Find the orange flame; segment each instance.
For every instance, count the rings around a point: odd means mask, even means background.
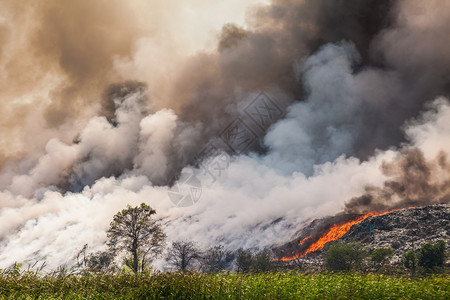
[[[366,219],[370,217],[378,216],[390,213],[399,210],[386,211],[378,213],[376,212],[370,212],[366,214],[359,217],[358,219],[341,224],[336,224],[332,227],[320,237],[317,241],[312,244],[303,252],[298,254],[291,257],[284,257],[279,260],[284,261],[288,261],[304,257],[308,254],[322,249],[328,243],[339,239],[345,235],[353,226],[360,223]],[[309,236],[298,243],[301,247],[306,240],[312,238]]]

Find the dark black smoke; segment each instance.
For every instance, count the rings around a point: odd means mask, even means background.
[[[138,93],[143,95],[140,100],[142,106],[145,108],[148,100],[146,96],[147,86],[144,82],[134,81],[125,81],[127,82],[112,84],[107,87],[102,96],[102,105],[100,115],[105,116],[108,120],[110,122],[117,125],[117,121],[115,118],[116,110],[120,105],[124,99],[133,94]],[[145,114],[145,111],[142,112]]]
[[[416,116],[423,108],[424,103],[440,95],[449,96],[450,81],[447,75],[450,67],[447,55],[450,46],[442,45],[448,51],[420,44],[413,50],[411,43],[423,43],[422,36],[404,24],[404,11],[409,9],[409,1],[376,0],[318,1],[273,1],[272,5],[250,12],[249,27],[245,30],[229,24],[224,27],[218,45],[219,52],[215,54],[199,54],[187,64],[176,82],[174,98],[184,103],[179,117],[183,122],[203,124],[201,136],[205,138],[198,146],[202,147],[211,137],[215,136],[236,117],[239,104],[246,101],[250,91],[267,90],[285,107],[288,103],[304,101],[309,94],[302,84],[302,74],[295,71],[293,63],[312,54],[325,44],[346,41],[354,43],[362,59],[354,66],[353,72],[358,81],[357,109],[351,119],[344,120],[352,129],[353,143],[345,154],[365,159],[374,153],[374,149],[385,149],[405,141],[401,127],[405,121]],[[448,33],[450,22],[443,19],[427,32],[427,39],[434,45],[443,33]],[[404,43],[394,44],[399,38],[403,38]],[[429,60],[440,61],[444,63],[433,63]],[[311,164],[324,162],[312,160]],[[198,149],[189,152],[198,154]]]
[[[393,0],[371,1],[310,1],[273,1],[272,5],[250,12],[249,29],[245,30],[231,24],[225,25],[218,41],[219,53],[214,55],[200,54],[191,61],[179,77],[175,91],[185,104],[181,114],[183,120],[192,122],[201,121],[208,125],[205,129],[207,134],[221,129],[229,118],[234,116],[236,103],[244,101],[249,91],[272,90],[287,94],[291,101],[301,101],[305,93],[292,64],[297,60],[309,56],[325,44],[345,40],[353,42],[364,58],[363,63],[371,63],[369,52],[373,38],[382,30],[388,27],[392,20],[391,13]]]
[[[213,54],[201,53],[194,57],[184,66],[175,83],[172,99],[183,105],[179,114],[182,126],[197,126],[201,138],[181,151],[175,151],[172,158],[175,174],[187,164],[195,164],[197,157],[212,137],[217,137],[239,114],[239,109],[250,101],[255,92],[264,91],[268,92],[283,110],[290,103],[304,100],[307,94],[302,85],[302,78],[293,66],[295,61],[309,56],[325,44],[345,40],[354,42],[363,59],[361,65],[372,64],[370,49],[374,37],[394,22],[393,1],[273,1],[272,5],[249,12],[249,25],[246,30],[230,23],[224,26],[218,42],[218,52]],[[379,128],[379,122],[366,123],[366,114],[371,116],[378,113],[376,108],[368,107],[357,122],[364,129],[391,134],[391,137],[375,142],[366,140],[366,131],[357,140],[358,145],[354,152],[365,158],[377,147],[385,147],[401,140],[401,134],[396,134],[392,128]],[[268,150],[261,144],[249,149],[261,153]],[[396,124],[398,128],[409,115],[405,115]]]
[[[418,149],[406,149],[392,162],[385,162],[382,166],[382,172],[391,179],[384,182],[383,187],[366,186],[364,195],[352,199],[346,203],[346,212],[351,213],[364,213],[372,211],[376,211],[380,212],[400,208],[416,207],[450,202],[450,166],[447,154],[442,151],[434,161],[427,161],[422,151]]]

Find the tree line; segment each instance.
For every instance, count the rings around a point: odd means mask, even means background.
[[[163,257],[172,270],[180,271],[197,270],[207,273],[214,273],[233,269],[239,272],[264,272],[272,270],[280,266],[267,250],[255,253],[247,249],[240,249],[234,252],[228,251],[221,245],[214,246],[204,250],[200,249],[197,244],[191,241],[174,241],[166,248],[166,236],[160,223],[153,218],[155,211],[149,206],[143,203],[139,206],[133,207],[129,206],[115,215],[107,232],[107,250],[94,253],[87,255],[87,244],[77,255],[78,266],[90,271],[99,272],[115,272],[121,269],[136,273],[150,271],[152,260]],[[366,250],[359,242],[343,243],[339,241],[327,245],[323,251],[323,268],[332,271],[346,271],[365,268],[378,272],[387,270],[389,265],[392,270],[391,258],[395,255],[392,248],[380,248],[370,251]],[[447,254],[445,241],[440,241],[435,244],[424,243],[418,251],[409,251],[404,253],[399,264],[414,274],[419,271],[426,272],[439,272],[444,266]],[[299,259],[296,266],[302,268],[302,263]]]
[[[149,271],[152,260],[163,257],[166,261],[171,270],[178,271],[199,270],[206,273],[213,273],[234,268],[241,272],[256,271],[267,271],[273,268],[273,261],[271,255],[266,251],[255,253],[249,250],[240,249],[235,252],[228,251],[221,245],[214,246],[202,251],[195,242],[182,240],[173,242],[166,249],[166,236],[162,229],[162,225],[153,218],[155,211],[143,202],[140,206],[132,207],[128,206],[114,216],[107,232],[107,250],[94,253],[87,254],[87,245],[76,255],[77,265],[89,271],[100,272],[118,272],[120,265],[122,270],[127,270],[137,273]],[[162,253],[165,248],[166,252]]]
[[[441,240],[434,244],[428,243],[422,244],[420,248],[416,251],[411,250],[404,253],[396,264],[392,264],[391,261],[395,251],[389,247],[382,247],[369,251],[363,247],[360,243],[354,242],[347,243],[337,242],[328,245],[324,251],[324,264],[325,268],[331,271],[348,271],[356,269],[366,269],[377,272],[387,272],[392,271],[396,272],[403,268],[409,270],[414,276],[417,272],[424,273],[439,273],[444,271],[447,254],[445,241]]]

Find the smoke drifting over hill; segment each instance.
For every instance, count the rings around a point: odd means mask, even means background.
[[[450,4],[437,0],[360,1],[274,0],[269,3],[258,1],[227,1],[230,10],[224,11],[224,1],[211,1],[209,5],[171,0],[162,4],[140,1],[76,1],[39,1],[26,4],[0,0],[1,137],[0,144],[0,267],[19,261],[45,259],[53,266],[69,262],[75,251],[86,243],[93,249],[101,248],[111,216],[128,204],[149,203],[165,223],[169,240],[192,239],[204,246],[222,242],[229,250],[241,247],[263,248],[289,239],[299,226],[309,219],[343,211],[361,212],[449,201],[450,170],[447,157],[450,150]],[[226,169],[213,179],[199,167],[207,157],[201,155],[209,142],[221,139],[230,124],[251,124],[244,127],[256,142],[242,150],[227,148],[231,158]],[[202,185],[202,195],[198,202],[188,207],[175,207],[168,195],[166,186],[188,169],[193,169]],[[262,90],[281,113],[267,127],[242,117]],[[219,20],[198,16],[225,11]],[[258,117],[268,116],[268,108],[260,107]],[[186,15],[186,11],[196,11],[198,15]]]

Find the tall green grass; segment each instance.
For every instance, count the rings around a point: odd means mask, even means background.
[[[31,272],[20,274],[7,274],[0,277],[0,299],[157,299],[336,299],[450,299],[450,279],[448,275],[440,275],[421,278],[413,278],[402,276],[393,276],[370,274],[362,275],[353,273],[347,274],[323,274],[307,275],[296,273],[230,274],[170,273],[132,275],[134,274],[102,275],[87,275],[41,276]]]

